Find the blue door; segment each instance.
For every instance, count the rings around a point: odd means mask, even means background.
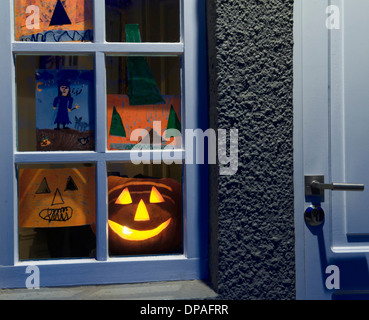
[[[354,0],[320,1],[296,1],[295,16],[295,201],[296,229],[297,287],[297,299],[369,299],[369,141],[369,40],[368,36],[369,26],[369,2],[365,0]]]

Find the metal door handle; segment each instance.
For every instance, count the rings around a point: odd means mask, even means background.
[[[339,183],[333,183],[327,184],[319,182],[315,180],[313,180],[311,184],[311,188],[313,189],[317,188],[323,190],[343,191],[364,191],[365,186],[363,185],[365,184],[359,184]]]
[[[324,196],[325,190],[341,191],[364,191],[364,184],[337,183],[332,183],[326,184],[324,180],[324,175],[305,175],[305,194],[306,202],[311,202],[314,204],[319,204],[324,202]]]

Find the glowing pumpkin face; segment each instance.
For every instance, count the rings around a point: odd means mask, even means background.
[[[63,227],[89,225],[95,222],[95,168],[91,167],[84,167],[77,169],[68,168],[58,169],[19,169],[19,227],[41,228],[48,227]]]
[[[167,253],[177,251],[181,248],[182,238],[181,190],[180,184],[174,180],[170,179],[142,179],[124,178],[112,176],[108,178],[109,200],[109,248],[111,253],[118,254],[148,254]]]

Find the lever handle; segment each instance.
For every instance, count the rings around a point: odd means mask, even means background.
[[[359,184],[339,183],[333,183],[327,184],[319,182],[315,180],[311,182],[311,188],[314,189],[326,190],[341,191],[364,191],[365,187],[364,184]]]
[[[332,183],[326,184],[325,182],[324,175],[305,175],[305,198],[306,202],[311,202],[316,205],[319,205],[324,202],[325,198],[324,193],[325,195],[325,190],[342,191],[364,191],[364,184],[336,183]]]

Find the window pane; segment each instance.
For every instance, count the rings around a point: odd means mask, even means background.
[[[18,151],[86,151],[95,149],[95,103],[94,70],[93,56],[44,56],[16,55],[17,98],[18,140]]]
[[[182,233],[183,228],[182,205],[182,165],[142,165],[136,166],[130,163],[110,163],[108,167],[109,217],[109,249],[110,255],[139,255],[183,253],[183,246]]]
[[[134,56],[124,57],[108,56],[106,60],[107,74],[107,95],[108,117],[107,121],[108,135],[108,150],[130,150],[139,143],[143,149],[147,148],[152,149],[153,147],[161,149],[170,144],[177,148],[181,147],[181,57],[150,57]],[[142,134],[135,138],[131,134],[136,130],[142,130]]]
[[[67,165],[18,165],[18,193],[19,197],[18,208],[19,238],[19,260],[57,258],[86,257],[93,257],[96,246],[95,236],[91,227],[95,222],[95,167],[91,164],[71,164]]]
[[[15,41],[29,41],[40,42],[93,41],[93,0],[15,0]]]
[[[113,42],[180,42],[180,13],[179,0],[106,0],[106,41]],[[132,24],[140,29],[140,41],[134,40],[130,37]]]

